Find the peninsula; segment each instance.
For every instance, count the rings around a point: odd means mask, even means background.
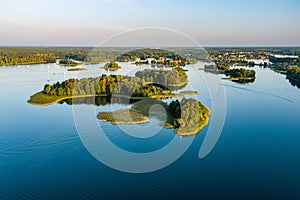
[[[210,110],[200,102],[193,98],[187,99],[183,98],[181,102],[177,100],[172,102],[168,104],[160,100],[150,98],[146,98],[133,104],[132,108],[126,109],[122,109],[111,112],[98,112],[97,118],[104,122],[109,122],[113,124],[137,124],[149,122],[150,114],[151,107],[157,105],[161,106],[159,112],[154,113],[156,118],[161,121],[160,125],[162,125],[166,128],[173,128],[174,132],[177,134],[184,136],[196,134],[204,127],[208,124],[209,120]],[[166,121],[164,121],[164,115],[167,115]]]

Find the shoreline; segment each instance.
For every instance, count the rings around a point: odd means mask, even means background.
[[[59,102],[68,99],[78,98],[93,97],[106,97],[110,96],[106,94],[101,94],[97,95],[93,94],[87,95],[65,96],[53,96],[47,95],[41,92],[39,92],[31,96],[30,97],[28,101],[27,99],[27,103],[38,106],[48,106]],[[134,97],[126,95],[118,94],[112,94],[111,97],[117,97],[131,99],[136,100],[140,100],[148,98],[159,99],[177,97],[181,97],[186,95],[190,95],[199,94],[199,92],[197,91],[183,91],[177,94],[158,95],[154,95],[146,97]],[[33,96],[39,96],[41,95],[45,98],[53,98],[53,100],[46,103],[43,103],[31,102],[32,99],[36,97]]]
[[[204,124],[196,129],[195,131],[189,132],[182,132],[180,133],[174,130],[175,133],[181,136],[189,136],[198,134],[204,127],[208,125],[209,121],[209,119],[208,119],[205,124]]]
[[[252,80],[256,78],[257,77],[224,77],[220,79],[225,80],[236,80],[234,81],[243,80]]]

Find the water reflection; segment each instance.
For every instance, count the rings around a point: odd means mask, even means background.
[[[139,99],[134,99],[121,97],[107,96],[91,96],[91,97],[73,98],[66,99],[59,102],[59,104],[62,104],[66,103],[68,105],[82,105],[80,104],[90,105],[103,106],[113,104],[121,104],[126,105],[131,104],[135,102],[139,101]]]
[[[287,76],[286,78],[292,86],[297,86],[295,87],[300,88],[300,81],[293,79]]]
[[[238,84],[243,84],[254,83],[255,82],[255,78],[251,78],[253,79],[245,79],[231,80],[233,82],[240,83]]]

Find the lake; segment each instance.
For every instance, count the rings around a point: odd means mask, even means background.
[[[254,67],[257,77],[254,83],[241,84],[225,80],[221,82],[226,92],[226,116],[223,130],[216,144],[210,153],[201,159],[197,156],[211,123],[195,136],[181,138],[170,129],[161,128],[154,118],[149,124],[118,126],[99,121],[97,123],[112,143],[121,149],[138,154],[156,151],[174,140],[174,153],[188,142],[192,143],[179,158],[166,167],[146,173],[129,173],[114,169],[96,159],[86,147],[82,139],[83,135],[78,133],[78,124],[74,124],[74,109],[88,109],[94,111],[95,121],[97,112],[113,110],[131,106],[122,103],[99,105],[88,104],[70,105],[64,103],[41,107],[28,104],[27,101],[32,94],[42,90],[44,84],[57,82],[73,77],[95,77],[107,72],[99,68],[103,63],[99,65],[87,65],[88,70],[83,72],[68,72],[66,68],[51,64],[0,67],[0,112],[0,199],[109,199],[156,199],[160,198],[193,199],[223,199],[227,198],[252,199],[300,199],[300,117],[300,90],[289,83],[284,76],[269,69]],[[207,76],[206,72],[197,69],[205,65],[201,62],[192,67],[187,66],[191,88],[200,92],[196,97],[205,105],[211,108],[211,98],[203,77]],[[124,67],[120,70],[108,73],[132,75],[135,71],[151,67],[147,65],[137,67],[128,63],[120,63]],[[138,136],[126,134],[125,130],[133,130]],[[157,135],[146,136],[157,130]],[[105,152],[110,153],[111,159],[116,159],[112,152]],[[172,157],[172,150],[165,158]],[[95,128],[88,132],[94,134]],[[148,132],[140,132],[146,128]],[[144,164],[136,160],[140,166]]]

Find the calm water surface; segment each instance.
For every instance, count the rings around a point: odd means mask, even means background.
[[[106,166],[95,159],[85,148],[79,138],[73,119],[72,106],[65,104],[56,104],[45,107],[34,106],[27,103],[29,96],[36,92],[41,90],[44,84],[64,80],[71,77],[77,77],[77,72],[67,72],[65,67],[60,67],[54,64],[48,65],[12,66],[0,68],[0,183],[0,199],[91,199],[95,198],[134,199],[182,198],[221,199],[228,198],[251,199],[255,198],[274,199],[300,199],[300,90],[290,85],[283,75],[278,74],[268,69],[254,68],[258,74],[255,82],[250,84],[240,84],[227,81],[223,82],[226,92],[227,111],[225,124],[220,139],[210,154],[203,159],[198,159],[198,153],[208,127],[204,128],[194,139],[192,144],[182,157],[168,167],[154,172],[142,174],[133,174],[117,171]],[[135,152],[151,152],[162,147],[174,138],[180,140],[185,140],[190,138],[180,138],[170,129],[163,129],[154,137],[147,139],[129,137],[119,127],[107,123],[99,122],[102,128],[112,142],[124,149]],[[200,91],[198,98],[210,108],[210,99],[204,82],[197,74],[206,72],[189,70],[188,74],[193,88]],[[97,76],[106,72],[97,65],[91,65],[86,72],[81,73],[80,76]],[[88,105],[74,105],[95,107],[95,112],[123,108],[122,104],[100,106]],[[120,74],[134,74],[133,66],[129,64],[122,64],[125,68],[111,73]],[[204,63],[198,63],[197,67],[202,67]],[[139,70],[150,66],[141,66]]]

